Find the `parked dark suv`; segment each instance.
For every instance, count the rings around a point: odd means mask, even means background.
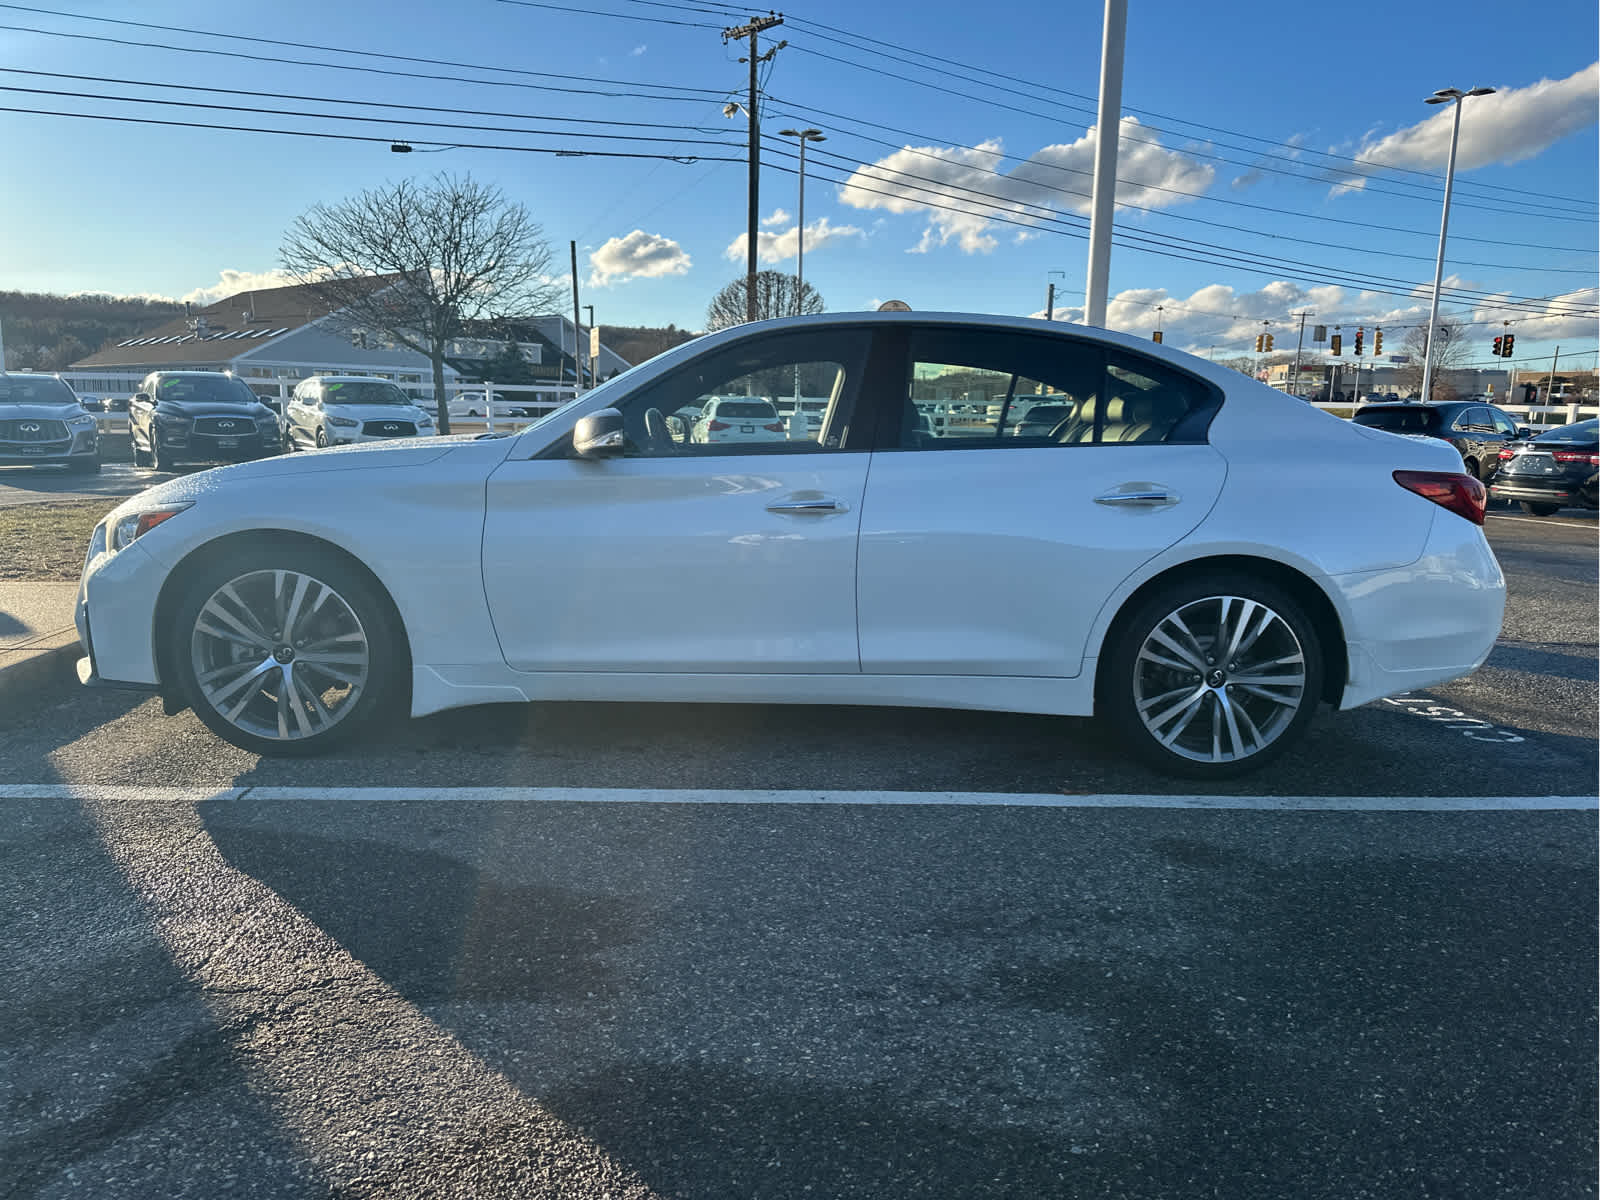
[[[61,465],[71,471],[91,473],[100,471],[96,418],[83,407],[70,387],[56,376],[30,373],[0,373],[0,464]]]
[[[1520,426],[1507,414],[1495,406],[1481,402],[1453,401],[1432,403],[1411,402],[1371,404],[1359,408],[1352,419],[1354,423],[1394,433],[1430,436],[1450,442],[1461,455],[1467,471],[1487,483],[1494,475],[1499,465],[1501,450],[1508,444],[1532,435],[1528,426]]]
[[[182,463],[210,463],[244,461],[282,452],[282,431],[278,415],[265,406],[243,381],[228,373],[197,371],[161,371],[147,376],[128,407],[134,464],[165,471]]]
[[[1556,428],[1502,451],[1499,471],[1491,491],[1496,498],[1517,501],[1529,515],[1548,516],[1565,507],[1600,508],[1597,480],[1600,470],[1600,420],[1592,419]]]

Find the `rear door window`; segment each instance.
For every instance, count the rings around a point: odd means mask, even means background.
[[[1435,409],[1415,408],[1383,408],[1358,412],[1352,420],[1355,424],[1394,433],[1408,434],[1432,434],[1438,429],[1439,415]]]

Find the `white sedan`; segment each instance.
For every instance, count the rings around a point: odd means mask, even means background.
[[[77,605],[84,681],[156,689],[228,740],[257,753],[306,754],[343,742],[396,710],[416,716],[483,702],[577,700],[916,705],[1103,717],[1140,758],[1164,769],[1208,778],[1238,773],[1285,752],[1325,701],[1341,709],[1470,673],[1492,650],[1504,610],[1504,580],[1482,532],[1484,490],[1449,445],[1353,426],[1204,360],[1121,334],[1019,319],[949,314],[883,313],[803,317],[739,326],[653,358],[512,436],[406,439],[231,466],[173,480],[122,503],[94,531]],[[798,376],[829,401],[815,439],[709,444],[673,438],[664,417],[705,395],[761,395]],[[1019,435],[980,415],[929,439],[917,412],[969,393],[1068,397],[1074,416],[1040,436]],[[716,613],[710,621],[661,620],[662,613]]]

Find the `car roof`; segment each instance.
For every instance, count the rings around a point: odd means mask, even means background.
[[[322,373],[308,377],[303,383],[321,381],[388,383],[398,387],[395,381],[375,376]]]

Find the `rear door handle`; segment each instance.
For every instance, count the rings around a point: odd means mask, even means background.
[[[829,498],[793,501],[766,506],[768,512],[783,514],[818,515],[846,511],[836,500]]]
[[[1095,503],[1112,506],[1151,507],[1175,504],[1181,499],[1176,493],[1164,488],[1150,488],[1132,491],[1117,491],[1104,493],[1094,498]]]

